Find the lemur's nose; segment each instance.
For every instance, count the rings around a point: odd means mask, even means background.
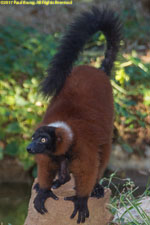
[[[33,144],[34,143],[30,143],[27,147],[28,148],[26,148],[29,153],[34,153]]]

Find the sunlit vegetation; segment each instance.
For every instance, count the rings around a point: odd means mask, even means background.
[[[31,137],[32,132],[36,126],[41,120],[42,116],[46,109],[47,103],[38,93],[40,82],[46,74],[46,70],[53,55],[56,53],[57,45],[60,34],[43,34],[33,28],[24,26],[14,21],[9,21],[7,26],[2,24],[0,27],[0,90],[0,129],[0,160],[7,154],[16,157],[23,163],[25,169],[29,169],[34,164],[33,160],[26,151],[26,147]],[[145,135],[142,140],[147,141],[147,129],[150,124],[150,119],[148,114],[150,111],[150,62],[142,59],[141,55],[146,54],[147,42],[149,39],[148,21],[140,22],[142,20],[136,16],[136,12],[133,9],[123,12],[122,19],[124,23],[123,39],[121,43],[121,51],[116,62],[111,81],[113,87],[115,102],[115,127],[118,132],[117,141],[121,142],[123,149],[130,153],[134,150],[132,144],[137,137],[137,133],[141,128]],[[103,54],[105,43],[104,35],[96,34],[87,44],[83,53],[76,64],[88,63],[99,68]],[[147,33],[143,32],[147,29]]]

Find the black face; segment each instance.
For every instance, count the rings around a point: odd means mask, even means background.
[[[44,126],[39,128],[35,131],[35,132],[32,137],[32,142],[28,145],[27,150],[29,153],[34,154],[43,153],[50,154],[54,152],[55,150],[55,143],[56,139],[55,134],[55,128],[53,127]]]

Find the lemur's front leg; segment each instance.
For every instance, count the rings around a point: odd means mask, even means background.
[[[58,165],[48,156],[43,154],[38,154],[36,157],[36,159],[38,167],[38,183],[34,186],[34,190],[35,188],[37,192],[37,195],[33,201],[35,209],[40,213],[43,214],[47,212],[47,210],[44,205],[46,199],[50,197],[56,200],[58,200],[58,198],[50,189],[53,180],[56,174],[58,169]]]
[[[52,187],[53,189],[57,189],[58,188],[62,185],[69,181],[70,181],[71,178],[68,167],[68,160],[64,157],[63,156],[63,160],[61,160],[59,164],[58,179],[57,178],[54,182],[53,180]],[[40,187],[39,188],[39,183],[36,183],[33,188],[37,191],[35,192],[38,192]]]

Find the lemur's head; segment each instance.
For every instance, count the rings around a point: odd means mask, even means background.
[[[47,126],[43,126],[37,129],[33,135],[32,138],[32,142],[28,145],[27,150],[29,153],[34,154],[39,154],[37,153],[44,154],[42,153],[50,155],[52,154],[57,155],[65,154],[68,149],[72,143],[73,137],[72,131],[71,129],[66,123],[62,122],[55,122],[57,123],[53,123]]]
[[[38,128],[35,132],[32,137],[32,142],[28,145],[27,150],[29,153],[34,154],[41,153],[45,153],[50,154],[55,151],[56,143],[55,127],[45,126],[41,126],[43,127]]]

